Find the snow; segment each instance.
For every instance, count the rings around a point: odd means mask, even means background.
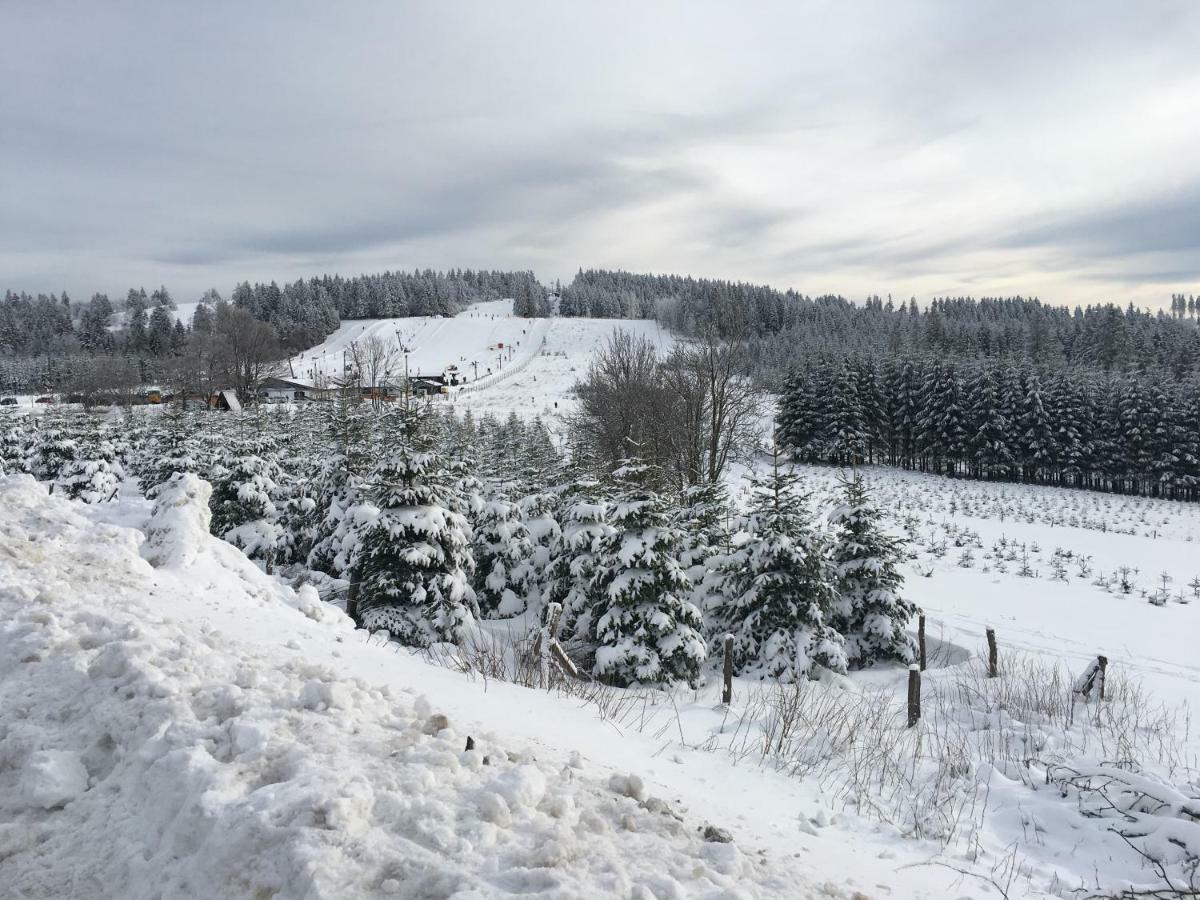
[[[809,893],[800,864],[784,854],[761,854],[748,842],[714,848],[668,798],[657,804],[614,793],[601,766],[581,762],[571,752],[608,728],[553,698],[504,685],[482,686],[376,643],[367,643],[340,612],[316,622],[300,609],[312,600],[268,578],[225,543],[201,535],[179,506],[201,499],[186,475],[156,517],[160,544],[183,549],[156,569],[141,555],[142,531],[91,520],[84,507],[52,496],[26,475],[0,478],[0,608],[0,852],[6,888],[17,896],[234,896],[337,897],[388,895],[435,898],[538,894],[557,897],[786,897]],[[550,709],[591,727],[573,735],[546,713]],[[182,536],[164,543],[166,510]]]
[[[48,809],[60,807],[82,795],[88,789],[88,772],[77,752],[63,750],[40,750],[31,754],[23,773],[20,793],[26,802],[33,806]]]
[[[563,418],[574,406],[572,386],[585,373],[591,359],[618,329],[643,337],[668,350],[677,339],[653,320],[624,320],[577,318],[527,319],[513,317],[511,299],[474,304],[453,318],[427,317],[345,321],[326,341],[290,360],[290,369],[298,378],[313,379],[338,377],[350,360],[351,343],[373,335],[408,349],[409,374],[440,374],[447,365],[456,365],[469,380],[464,389],[451,393],[451,400],[460,410],[471,409],[477,415],[487,412],[502,419],[514,411],[523,416],[541,415],[553,432],[561,435]],[[491,349],[501,343],[514,350],[511,362],[506,351]]]
[[[1113,828],[1126,821],[1085,816],[1098,782],[1119,783],[1122,814],[1134,817],[1143,846],[1177,866],[1196,792],[1149,765],[1139,772],[1078,754],[1073,765],[980,765],[966,782],[977,796],[913,795],[911,811],[890,821],[846,801],[844,769],[832,768],[839,740],[828,718],[785,755],[763,755],[756,743],[769,725],[760,684],[738,679],[731,708],[719,703],[719,682],[692,692],[613,692],[603,705],[460,674],[365,635],[307,585],[297,591],[265,575],[235,548],[206,534],[203,481],[184,475],[152,505],[137,498],[91,507],[55,496],[25,475],[0,480],[0,866],[16,896],[344,896],[479,897],[539,892],[547,896],[970,897],[996,896],[991,885],[941,864],[986,874],[1011,863],[1010,896],[1050,896],[1102,877],[1105,884],[1146,881],[1151,875]],[[910,571],[907,589],[955,651],[924,674],[932,703],[939,685],[950,685],[987,624],[998,626],[1004,665],[1022,645],[1048,659],[1064,653],[1077,673],[1101,643],[1110,652],[1110,685],[1130,670],[1159,690],[1191,677],[1195,605],[1158,607],[1075,580],[1067,584],[961,569],[945,558],[928,579]],[[1017,710],[951,706],[926,712],[944,733],[1062,741],[1052,726],[1016,722]],[[868,705],[877,690],[901,690],[908,671],[899,665],[807,688]],[[934,510],[949,486],[870,473],[893,509],[918,500]],[[986,807],[986,823],[967,842],[942,842],[935,829],[962,801]],[[1161,645],[1152,657],[1120,652],[1144,620]],[[885,730],[864,732],[866,746],[888,740]],[[1180,506],[1171,522],[1179,531],[1192,510]],[[807,470],[812,483],[833,478],[827,470]],[[1032,509],[1041,494],[1031,489],[1021,503]],[[1164,541],[1124,535],[1127,544]],[[1162,615],[1181,617],[1163,630]]]

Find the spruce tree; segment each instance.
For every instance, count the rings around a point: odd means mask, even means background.
[[[139,478],[147,498],[154,499],[165,484],[175,473],[191,473],[207,479],[211,474],[195,427],[196,419],[183,413],[167,411],[162,414],[155,439],[151,446],[151,457],[140,467]]]
[[[835,533],[833,560],[836,572],[838,597],[834,602],[831,623],[844,636],[847,659],[852,667],[863,667],[878,661],[892,659],[907,663],[912,661],[911,643],[905,631],[906,624],[915,612],[915,606],[897,594],[904,579],[899,570],[903,543],[883,528],[881,512],[870,501],[863,479],[856,474],[843,483],[844,499],[828,516]]]
[[[696,686],[707,651],[700,612],[688,599],[692,587],[677,561],[680,533],[670,526],[662,499],[648,487],[657,476],[650,466],[630,461],[613,473],[620,494],[611,508],[612,533],[601,538],[598,549],[598,571],[592,585],[593,611],[589,635],[594,649],[593,674],[602,681],[619,685],[687,683]]]
[[[827,622],[835,597],[835,573],[830,562],[828,540],[814,528],[808,517],[808,496],[799,490],[799,476],[781,467],[778,448],[774,448],[770,473],[752,478],[751,508],[740,524],[744,535],[722,568],[727,577],[728,600],[716,610],[716,618],[723,631],[734,636],[734,668],[738,674],[789,682],[814,675],[819,666],[843,673],[847,666],[842,637]]]
[[[237,446],[224,457],[212,481],[213,487],[210,503],[212,514],[210,525],[211,533],[242,549],[249,558],[274,564],[285,534],[279,524],[279,511],[275,502],[282,478],[280,468],[256,441]]]
[[[65,463],[56,481],[56,487],[68,496],[89,504],[107,502],[117,500],[124,473],[115,449],[101,425],[91,418],[79,423],[78,431],[78,451],[74,457]]]
[[[0,412],[0,464],[9,474],[25,471],[28,445],[30,436],[25,427],[25,417]]]
[[[525,612],[536,584],[530,561],[532,550],[527,528],[522,520],[520,507],[501,495],[484,501],[474,529],[475,589],[481,614],[487,617],[510,617]]]
[[[373,431],[374,419],[369,405],[362,402],[356,385],[352,383],[338,391],[328,406],[323,429],[327,453],[314,478],[311,493],[314,505],[311,515],[311,548],[308,554],[309,568],[339,578],[347,576],[356,564],[362,531],[367,515],[366,477],[370,469],[374,450]]]
[[[614,531],[607,521],[607,504],[598,482],[581,476],[569,465],[564,468],[564,480],[570,487],[559,497],[559,510],[556,517],[560,529],[551,549],[544,596],[547,604],[557,601],[563,609],[561,635],[585,642],[592,625],[592,584],[599,570],[601,543]]]
[[[80,450],[78,442],[70,434],[64,418],[59,414],[54,413],[44,416],[27,447],[24,469],[40,481],[56,483],[67,465],[78,458]]]
[[[371,630],[386,629],[394,639],[409,646],[426,647],[436,643],[457,641],[478,616],[475,594],[469,580],[475,564],[470,552],[470,529],[465,517],[449,507],[450,490],[446,466],[433,446],[423,414],[415,410],[404,415],[403,430],[387,437],[391,449],[370,474],[371,497],[377,510],[365,525],[353,576],[360,582],[359,613],[363,626]]]

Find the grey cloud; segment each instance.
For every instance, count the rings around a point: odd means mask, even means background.
[[[1148,253],[1191,253],[1200,270],[1200,181],[1158,197],[1142,198],[1128,204],[1109,205],[1073,212],[1043,224],[1037,223],[1008,236],[1006,245],[1019,247],[1042,246],[1070,247],[1097,257],[1106,257]]]

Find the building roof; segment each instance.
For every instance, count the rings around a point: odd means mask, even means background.
[[[230,411],[236,412],[240,412],[242,407],[235,390],[229,389],[218,391],[221,397],[227,405]]]
[[[270,388],[286,388],[304,390],[320,390],[315,385],[309,382],[293,379],[286,379],[274,376],[262,380],[259,387]]]

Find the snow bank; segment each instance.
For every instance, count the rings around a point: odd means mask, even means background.
[[[294,640],[273,649],[234,640],[236,617],[215,631],[209,621],[241,606],[276,616],[281,643],[295,620],[316,617],[311,589],[297,595],[271,581],[231,548],[200,533],[201,481],[183,479],[155,509],[144,559],[138,531],[95,523],[24,476],[0,482],[0,784],[0,861],[6,890],[17,896],[155,897],[163,896],[484,898],[510,894],[555,897],[795,897],[807,893],[791,859],[766,860],[735,845],[711,843],[661,801],[642,800],[639,791],[615,792],[568,761],[485,736],[469,751],[462,728],[405,686],[368,684],[292,651]],[[330,644],[347,636],[348,621],[334,610],[327,629]]]

